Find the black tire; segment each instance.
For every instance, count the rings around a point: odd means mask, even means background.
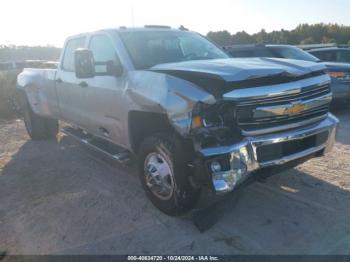
[[[186,161],[180,140],[173,136],[166,134],[159,134],[146,138],[142,143],[138,154],[139,158],[138,164],[139,166],[139,175],[142,184],[148,197],[155,206],[167,215],[174,216],[183,215],[194,207],[198,199],[200,192],[192,187],[189,180],[188,172],[188,168],[186,168]],[[146,175],[147,173],[145,160],[153,153],[161,155],[165,161],[169,162],[169,165],[172,171],[174,184],[174,189],[168,199],[162,199],[155,195],[147,184],[146,179]]]
[[[59,128],[58,120],[46,118],[41,117],[35,114],[31,108],[27,100],[25,98],[24,105],[24,121],[26,129],[28,133],[32,140],[44,140],[54,138],[57,136]]]

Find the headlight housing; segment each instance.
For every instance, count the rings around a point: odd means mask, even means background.
[[[203,148],[213,146],[222,145],[226,143],[232,143],[241,140],[242,136],[241,131],[236,124],[236,108],[232,102],[224,101],[220,101],[215,104],[211,105],[201,103],[197,103],[194,108],[192,112],[191,133],[195,139],[197,145]]]
[[[203,126],[207,128],[214,127],[223,127],[224,125],[223,117],[217,112],[211,112],[204,114],[202,117],[202,122]]]
[[[209,112],[211,113],[206,113],[202,115],[197,115],[192,117],[192,129],[202,127],[206,128],[217,127],[223,127],[224,125],[223,117],[218,113],[216,112]]]
[[[209,105],[198,103],[195,107],[193,111],[192,122],[192,129],[203,127],[206,128],[220,127],[224,127],[225,123],[225,119],[224,115],[226,114],[228,110],[224,106],[223,104]]]

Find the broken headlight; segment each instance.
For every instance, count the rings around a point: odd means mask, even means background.
[[[196,144],[203,148],[213,146],[221,145],[234,142],[231,140],[238,138],[234,129],[234,109],[231,103],[225,103],[221,102],[213,105],[209,105],[198,103],[195,107],[193,111],[192,122],[192,134],[197,142],[199,142]]]
[[[209,106],[202,104],[197,104],[194,110],[193,109],[192,125],[192,129],[203,127],[201,128],[221,128],[225,126],[223,114],[224,110],[223,111],[220,105],[210,106]]]
[[[221,115],[216,112],[211,112],[209,113],[205,113],[207,114],[193,116],[192,121],[192,129],[203,127],[204,128],[224,127],[224,123],[223,118]]]
[[[208,112],[210,113],[205,113],[202,117],[202,125],[207,128],[214,127],[223,127],[224,125],[223,117],[217,112]]]

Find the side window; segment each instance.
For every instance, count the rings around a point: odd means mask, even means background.
[[[85,43],[85,37],[79,37],[81,38],[72,39],[68,41],[65,47],[63,61],[62,69],[65,71],[75,72],[74,65],[74,51],[79,48],[83,48]]]
[[[121,68],[121,64],[114,47],[111,41],[107,36],[103,35],[97,35],[92,37],[89,48],[93,54],[95,65],[95,71],[97,75],[113,75],[117,68]]]

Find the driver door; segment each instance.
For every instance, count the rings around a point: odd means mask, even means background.
[[[121,138],[121,132],[126,129],[123,125],[123,115],[125,115],[125,108],[123,108],[122,93],[125,83],[125,78],[123,72],[118,72],[122,67],[114,45],[112,40],[108,35],[102,34],[97,34],[92,36],[89,42],[89,48],[92,52],[95,66],[95,76],[86,80],[87,85],[84,89],[83,93],[84,109],[84,118],[87,119],[88,128],[89,132],[123,146],[125,144]]]

